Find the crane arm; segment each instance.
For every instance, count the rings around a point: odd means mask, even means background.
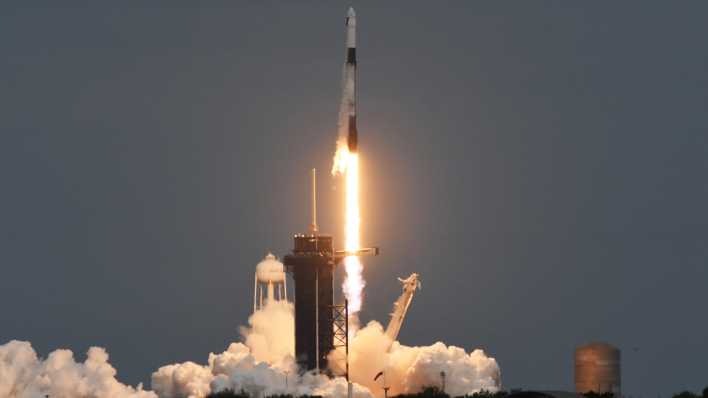
[[[389,346],[385,349],[388,351],[391,345],[397,338],[409,307],[411,303],[416,290],[420,288],[420,283],[418,279],[418,274],[414,273],[405,279],[397,278],[403,284],[403,291],[399,298],[394,302],[393,311],[391,314],[391,318],[386,330],[386,334],[389,339]]]

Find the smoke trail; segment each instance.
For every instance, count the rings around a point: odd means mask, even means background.
[[[357,256],[347,256],[344,261],[346,274],[346,277],[342,287],[345,295],[348,301],[348,307],[350,316],[355,316],[361,309],[363,298],[363,289],[365,285],[362,274],[363,270],[363,266]]]
[[[116,370],[108,362],[108,355],[103,348],[92,347],[88,350],[86,360],[82,363],[77,363],[74,359],[72,351],[64,349],[54,350],[45,360],[39,358],[29,342],[14,340],[0,346],[0,398],[35,398],[49,396],[53,398],[158,398],[155,393],[143,390],[141,384],[135,388],[123,384],[116,380]]]

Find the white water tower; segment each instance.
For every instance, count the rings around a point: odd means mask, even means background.
[[[254,313],[265,306],[268,301],[287,301],[287,287],[286,278],[283,264],[271,253],[268,254],[257,266],[254,281]]]

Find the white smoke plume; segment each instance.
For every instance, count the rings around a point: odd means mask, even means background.
[[[43,398],[47,395],[54,398],[203,398],[211,393],[225,390],[244,391],[255,397],[263,397],[280,394],[301,395],[315,395],[334,398],[347,397],[347,381],[342,377],[331,378],[311,373],[300,375],[294,360],[294,305],[286,301],[269,300],[263,308],[255,312],[248,320],[248,326],[240,328],[243,342],[231,343],[225,352],[218,354],[210,353],[206,365],[188,362],[163,366],[152,374],[152,391],[144,391],[141,385],[134,387],[125,385],[116,380],[116,371],[108,362],[108,355],[103,348],[91,347],[84,363],[76,362],[71,350],[56,350],[42,361],[28,342],[12,341],[0,347],[0,398]],[[496,391],[499,386],[500,372],[496,361],[479,349],[467,354],[464,349],[437,342],[431,346],[413,347],[390,341],[381,324],[373,320],[360,330],[355,316],[350,323],[350,378],[354,384],[354,398],[382,397],[384,379],[390,395],[419,392],[424,386],[441,386],[441,371],[446,373],[446,392],[452,396],[469,394],[482,389]],[[374,377],[382,370],[385,377],[374,381]],[[334,353],[330,353],[330,359],[334,359]]]
[[[269,301],[263,309],[259,310],[249,318],[249,327],[240,328],[244,343],[233,343],[221,354],[209,354],[207,365],[199,365],[192,362],[163,366],[152,374],[152,387],[161,398],[175,398],[179,397],[202,398],[211,393],[225,390],[244,391],[259,397],[279,394],[306,395],[319,395],[327,397],[345,397],[347,393],[347,384],[345,379],[340,377],[332,379],[322,375],[306,374],[299,377],[294,358],[294,309],[291,303],[283,301]],[[355,384],[354,389],[354,398],[371,398],[367,388]]]
[[[438,342],[430,346],[412,347],[403,345],[396,341],[391,346],[390,352],[385,352],[385,347],[389,347],[390,341],[381,324],[372,320],[366,326],[355,333],[350,346],[350,379],[365,386],[376,396],[383,397],[383,378],[374,381],[374,377],[380,372],[384,372],[386,386],[390,387],[389,396],[405,393],[413,393],[421,391],[426,386],[441,386],[441,372],[445,372],[446,376],[445,392],[452,396],[458,396],[472,393],[483,389],[493,391],[498,390],[500,382],[500,370],[495,360],[489,357],[481,350],[477,349],[468,354],[462,348],[451,346]]]
[[[306,374],[300,378],[294,359],[294,311],[291,303],[276,301],[268,304],[249,318],[249,326],[240,329],[245,343],[233,343],[221,354],[209,354],[208,365],[199,365],[189,362],[161,367],[152,376],[152,387],[161,398],[183,397],[202,398],[210,393],[230,389],[237,391],[243,390],[255,396],[265,396],[278,394],[311,395],[338,398],[346,397],[347,389],[346,379],[339,377],[331,379],[323,375]],[[464,349],[439,343],[422,347],[408,347],[394,341],[389,352],[384,351],[390,344],[383,328],[378,322],[373,321],[354,333],[350,346],[350,378],[355,384],[354,394],[356,398],[383,397],[382,380],[374,381],[374,377],[379,371],[384,371],[390,395],[416,392],[427,386],[440,386],[440,372],[444,371],[447,375],[446,392],[453,396],[467,394],[483,389],[495,391],[498,387],[499,368],[495,360],[487,356],[480,349],[467,354]]]
[[[151,375],[153,392],[125,385],[116,380],[116,371],[108,362],[108,355],[103,348],[91,347],[84,362],[76,362],[70,350],[55,350],[45,360],[41,360],[28,342],[13,341],[0,346],[0,398],[43,398],[47,395],[53,398],[203,398],[210,393],[226,390],[244,391],[258,397],[280,394],[313,395],[336,398],[344,398],[347,394],[347,383],[343,377],[330,378],[310,373],[300,376],[294,360],[294,309],[291,303],[283,301],[271,301],[249,318],[249,326],[241,328],[243,343],[233,343],[221,354],[209,354],[206,365],[188,362],[163,366]],[[495,360],[477,349],[468,354],[461,348],[438,343],[422,347],[409,347],[394,341],[389,351],[384,350],[391,344],[380,323],[374,321],[353,332],[350,347],[350,378],[354,383],[354,398],[383,397],[383,379],[373,380],[377,373],[383,370],[390,395],[420,391],[424,386],[441,385],[440,371],[446,372],[446,392],[452,396],[464,395],[483,389],[495,391],[499,385],[499,368]]]
[[[40,359],[29,342],[14,340],[0,346],[0,398],[43,398],[48,395],[53,398],[158,398],[155,393],[143,390],[141,385],[135,388],[123,384],[116,380],[116,370],[108,362],[108,354],[103,348],[92,347],[88,350],[86,360],[82,363],[76,363],[72,351],[64,349],[54,351],[44,360]]]
[[[294,313],[293,304],[286,301],[268,301],[263,309],[255,312],[248,320],[249,327],[241,327],[240,331],[245,344],[250,350],[255,360],[259,362],[264,362],[280,368],[288,368],[294,355],[295,340]]]

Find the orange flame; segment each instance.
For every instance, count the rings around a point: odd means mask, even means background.
[[[360,219],[359,196],[359,175],[358,154],[349,152],[346,143],[340,141],[335,156],[332,174],[345,174],[346,183],[345,244],[345,250],[354,251],[360,249]],[[365,283],[362,276],[363,267],[357,256],[347,256],[344,261],[346,277],[342,287],[349,304],[349,314],[354,314],[360,311],[362,303],[362,294]]]

